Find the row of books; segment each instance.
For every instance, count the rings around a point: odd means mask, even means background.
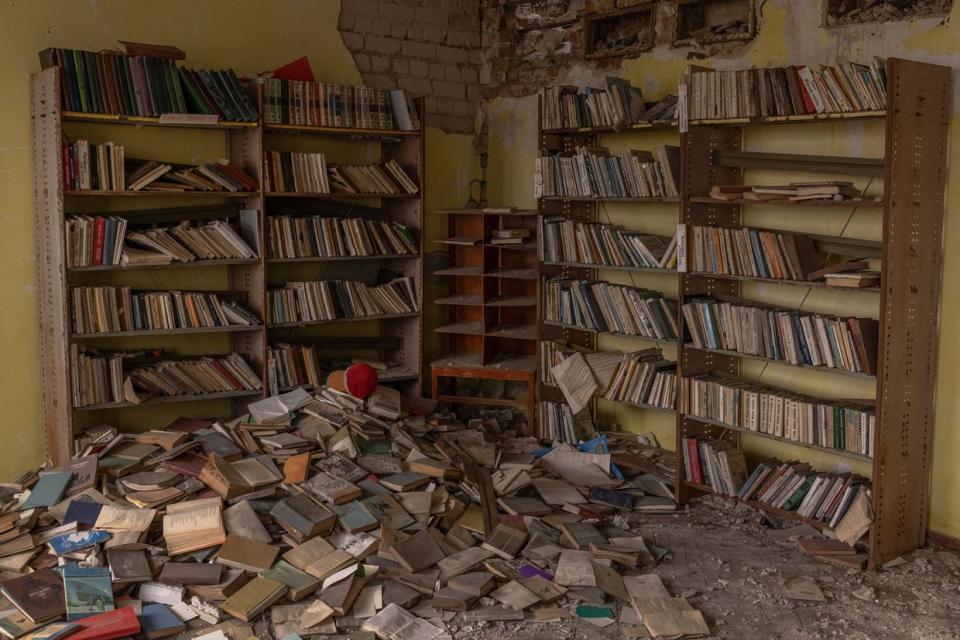
[[[676,267],[677,255],[677,237],[669,238],[626,229],[611,224],[578,222],[562,216],[540,216],[541,259],[546,262],[565,262],[622,267],[657,268],[671,269]]]
[[[63,163],[63,185],[65,190],[72,191],[88,190],[109,191],[123,191],[125,187],[125,166],[124,147],[111,142],[100,144],[91,144],[88,140],[79,139],[74,141],[62,143]]]
[[[74,334],[132,331],[219,327],[230,326],[252,326],[261,323],[257,317],[235,301],[225,300],[215,293],[197,293],[176,291],[133,293],[129,287],[74,287],[70,289],[72,324]]]
[[[263,82],[264,118],[265,123],[329,127],[335,127],[392,130],[420,130],[420,120],[412,101],[403,89],[386,90],[369,87],[317,82],[298,81],[269,78]]]
[[[719,301],[711,298],[697,299],[683,305],[682,309],[692,342],[698,348],[732,351],[787,362],[794,365],[812,365],[872,374],[876,372],[877,345],[880,323],[868,318],[834,318],[811,313],[773,309],[767,307]]]
[[[119,403],[124,401],[123,376],[123,361],[129,354],[119,353],[100,354],[96,351],[85,349],[74,343],[70,347],[71,351],[72,373],[71,379],[72,387],[72,407],[77,408],[98,404]]]
[[[283,288],[268,290],[268,305],[270,322],[278,324],[322,321],[338,319],[413,313],[419,310],[414,282],[411,277],[400,277],[386,283],[373,286],[357,281],[325,281],[287,282]]]
[[[716,375],[682,378],[681,402],[684,413],[713,420],[745,430],[761,433],[796,442],[832,449],[843,450],[866,456],[873,456],[876,430],[876,417],[874,409],[864,404],[826,400],[767,386],[752,381]]]
[[[359,165],[340,165],[328,166],[324,154],[270,151],[265,156],[264,163],[265,189],[270,192],[371,194],[384,195],[413,194],[419,192],[419,186],[394,159],[381,164]]]
[[[786,185],[712,185],[709,195],[713,199],[725,201],[740,200],[762,201],[766,202],[789,201],[797,202],[826,200],[837,201],[860,199],[862,195],[861,190],[856,187],[852,181],[820,181],[792,182]]]
[[[238,165],[224,158],[220,158],[213,162],[195,166],[179,165],[153,160],[139,166],[126,178],[126,189],[130,191],[163,191],[176,192],[193,191],[216,192],[256,192],[259,187],[259,182]]]
[[[325,379],[316,348],[310,345],[282,343],[277,343],[269,346],[268,351],[268,360],[270,364],[271,379],[275,382],[276,388],[285,389],[305,385],[319,387],[324,384]]]
[[[410,229],[398,222],[365,218],[345,218],[314,216],[306,217],[272,216],[268,218],[267,237],[268,256],[273,258],[333,257],[416,254],[419,250],[419,242]]]
[[[138,367],[129,373],[134,392],[140,400],[145,399],[144,395],[151,397],[163,397],[205,394],[236,391],[255,391],[262,388],[262,382],[246,361],[239,355],[234,353],[224,357],[206,357],[195,359],[163,361],[147,366]]]
[[[679,147],[663,145],[651,151],[637,150],[612,155],[606,147],[579,147],[573,156],[561,155],[543,156],[538,159],[535,177],[535,197],[645,198],[677,198],[678,193],[680,162]]]
[[[569,405],[561,402],[540,401],[538,405],[538,425],[540,438],[550,440],[554,442],[575,444],[579,443],[575,428],[575,420]]]
[[[689,117],[694,120],[797,115],[802,114],[854,112],[886,109],[886,80],[885,61],[877,58],[871,66],[849,62],[832,66],[791,66],[783,68],[758,68],[729,71],[692,71],[689,78]]]
[[[806,280],[823,265],[812,238],[795,234],[746,228],[736,228],[697,226],[691,225],[686,236],[690,245],[680,250],[687,258],[689,271],[775,279]]]
[[[709,486],[715,493],[735,497],[747,478],[747,467],[743,452],[730,441],[709,438],[685,437],[682,439],[683,449],[683,457],[685,477],[688,482]]]
[[[196,70],[178,67],[172,59],[121,54],[116,52],[98,52],[53,48],[40,51],[41,68],[59,67],[61,71],[61,92],[63,109],[76,112],[155,117],[165,114],[214,114],[227,121],[255,122],[259,117],[256,107],[243,88],[233,70]]]
[[[604,396],[610,400],[635,404],[644,404],[671,410],[675,409],[678,389],[677,380],[677,363],[663,358],[662,352],[658,349],[649,349],[638,352],[624,354],[622,360],[613,376]]]
[[[555,341],[545,341],[540,341],[539,353],[540,365],[538,371],[540,372],[542,383],[555,386],[557,384],[552,372],[553,367],[559,364],[567,358],[572,352],[571,348]]]
[[[661,292],[611,283],[579,280],[560,276],[547,280],[545,284],[545,301],[544,316],[547,321],[576,326],[588,330],[661,339],[674,339],[677,335],[676,312],[675,303],[664,298]]]
[[[137,230],[128,230],[128,222],[125,218],[80,215],[68,217],[65,222],[67,268],[138,264],[165,264],[203,260],[255,258],[257,253],[237,230],[225,220],[202,222],[183,221],[175,225]],[[256,224],[256,211],[252,211],[252,220]]]
[[[606,77],[605,88],[562,86],[543,88],[540,93],[542,129],[599,128],[609,128],[620,129],[633,124],[644,122],[668,122],[676,118],[677,95],[670,95],[653,104],[646,104],[640,89],[619,78]]]

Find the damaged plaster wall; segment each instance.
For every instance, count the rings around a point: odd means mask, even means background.
[[[844,60],[869,61],[875,56],[898,56],[957,68],[960,63],[960,8],[953,8],[948,15],[898,22],[877,22],[825,28],[825,4],[819,0],[764,0],[756,2],[757,32],[754,40],[679,47],[671,44],[676,5],[672,1],[658,3],[656,46],[650,51],[626,60],[585,61],[578,57],[579,25],[547,28],[570,31],[557,35],[531,58],[521,61],[513,54],[506,66],[500,57],[514,51],[502,40],[521,36],[504,32],[503,27],[517,21],[505,13],[519,4],[489,0],[484,22],[485,67],[483,71],[486,119],[489,130],[489,200],[491,205],[533,207],[533,172],[537,149],[537,90],[542,83],[601,87],[605,75],[622,76],[641,88],[650,101],[674,92],[689,63],[724,69],[797,64],[828,64]],[[953,392],[960,384],[960,334],[951,329],[960,308],[955,292],[960,285],[960,181],[947,179],[941,320],[932,471],[930,529],[960,537],[960,504],[954,493],[960,481],[960,429],[960,396]],[[882,122],[862,122],[839,125],[810,125],[748,130],[744,144],[750,149],[800,153],[881,157],[884,153]],[[849,219],[813,212],[785,221],[775,207],[745,214],[747,224],[788,228],[811,232],[879,239],[880,217],[859,211]],[[744,288],[744,296],[825,313],[878,316],[875,302],[853,302],[853,296],[823,291],[783,291],[792,287],[754,285]],[[676,206],[611,204],[600,210],[603,219],[657,234],[672,235],[676,219]],[[606,403],[601,406],[601,421],[637,432],[653,431],[665,445],[673,449],[674,417]],[[826,396],[838,395],[833,377],[746,362],[742,372],[772,384]],[[677,143],[676,138],[656,133],[602,138],[613,152]],[[676,278],[642,274],[602,273],[604,279],[658,289],[675,296]],[[954,73],[952,132],[948,163],[960,167],[960,99],[960,82]],[[789,458],[794,451],[792,445],[744,436],[744,449],[757,456],[774,455]],[[810,459],[819,469],[870,471],[865,465],[838,463],[838,458],[819,454]],[[843,381],[843,397],[874,397],[871,382]],[[636,350],[637,343],[607,337],[600,340],[601,349]],[[747,177],[757,182],[784,179],[783,174],[754,173]],[[560,2],[547,2],[559,16],[563,14]],[[668,347],[665,356],[676,357]]]

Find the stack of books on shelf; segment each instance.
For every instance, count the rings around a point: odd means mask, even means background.
[[[568,404],[559,402],[540,401],[537,406],[538,426],[540,430],[539,436],[557,442],[575,444],[579,443],[579,439],[576,433],[574,417]]]
[[[705,375],[694,377],[683,377],[681,383],[682,410],[688,415],[705,418],[741,429],[818,447],[846,451],[863,456],[873,457],[876,431],[876,416],[873,407],[853,402],[828,400],[770,387],[752,381],[720,375]]]
[[[267,78],[263,83],[264,107],[264,122],[271,124],[412,131],[421,129],[419,117],[411,99],[403,90],[383,90],[370,87]]]
[[[677,363],[663,358],[662,352],[658,349],[650,349],[632,353],[625,353],[604,395],[605,399],[633,404],[643,404],[671,410],[675,410],[678,387],[677,382]]]
[[[259,117],[256,107],[232,70],[196,70],[178,67],[171,58],[119,54],[115,52],[98,52],[51,48],[40,52],[41,66],[45,69],[56,66],[61,69],[61,103],[66,111],[132,116],[155,117],[165,114],[191,114],[214,115],[226,121],[255,122]]]
[[[284,288],[268,290],[268,303],[271,323],[280,324],[303,322],[312,322],[373,316],[394,315],[413,313],[419,311],[413,278],[401,277],[384,284],[373,286],[357,281],[327,281],[287,282]]]
[[[78,334],[131,331],[222,327],[231,326],[252,326],[261,323],[256,316],[236,302],[222,299],[217,293],[198,293],[177,291],[133,293],[129,287],[74,287],[70,289],[73,333]]]
[[[267,221],[267,249],[269,258],[287,258],[409,255],[418,253],[420,243],[409,228],[395,221],[360,218],[270,216]]]
[[[710,298],[702,298],[684,304],[682,310],[693,345],[698,348],[730,351],[787,362],[793,365],[807,365],[840,369],[873,375],[876,371],[877,346],[880,323],[870,318],[835,318],[816,314],[720,301]]]
[[[578,128],[612,128],[619,129],[634,124],[646,122],[668,122],[675,119],[677,96],[670,95],[655,103],[646,104],[639,88],[631,86],[626,80],[607,76],[604,89],[586,87],[558,86],[541,89],[540,96],[542,128],[546,130]]]
[[[556,386],[557,383],[552,372],[553,367],[561,363],[574,352],[573,348],[555,341],[541,341],[539,351],[540,365],[538,371],[540,372],[541,380],[544,384]]]
[[[579,147],[575,156],[558,155],[540,157],[536,166],[535,183],[535,197],[641,198],[677,198],[678,193],[680,162],[679,147],[664,145],[651,151],[635,150],[614,155],[605,147]]]
[[[577,222],[562,216],[540,216],[541,258],[544,262],[559,263],[573,263],[625,267],[672,269],[676,267],[677,255],[677,237],[669,238],[626,229],[611,224]]]
[[[246,361],[239,355],[234,353],[224,357],[204,357],[199,359],[164,361],[152,365],[140,367],[130,372],[129,375],[136,398],[142,401],[150,397],[164,397],[238,391],[255,391],[262,388],[262,382]]]
[[[67,267],[107,266],[145,264],[153,265],[208,260],[256,258],[256,252],[238,232],[225,220],[202,222],[183,221],[174,226],[151,228],[136,231],[128,229],[128,220],[121,218],[80,215],[68,217],[65,222]]]
[[[823,258],[817,251],[814,241],[807,236],[789,233],[754,229],[699,226],[691,225],[686,236],[690,246],[680,250],[687,258],[689,271],[730,275],[776,279],[805,280],[822,267]]]
[[[224,158],[220,158],[213,162],[195,166],[179,165],[154,160],[143,163],[126,178],[126,189],[130,191],[146,191],[183,192],[193,191],[208,192],[256,192],[259,187],[258,181],[236,164]]]
[[[687,482],[708,486],[716,493],[727,496],[735,496],[746,481],[748,475],[746,462],[742,451],[729,441],[707,438],[686,437],[682,439],[684,470]]]
[[[276,387],[280,389],[285,389],[305,385],[317,387],[323,384],[325,379],[315,347],[308,345],[277,343],[269,346],[268,353],[268,358],[271,368],[271,374],[275,377]]]
[[[491,235],[489,241],[491,245],[523,245],[531,238],[531,230],[526,228],[507,228],[505,229],[495,229],[491,230]]]
[[[611,283],[576,280],[564,277],[557,277],[546,280],[544,317],[547,321],[581,328],[585,330],[662,339],[675,339],[677,335],[676,312],[675,304],[665,299],[661,292]]]
[[[71,347],[72,379],[72,406],[78,408],[90,405],[123,402],[124,398],[123,381],[123,359],[135,355],[122,353],[100,353],[96,350],[86,349],[74,343]]]
[[[861,200],[863,194],[851,181],[822,181],[792,182],[786,185],[714,185],[709,194],[712,199],[726,201],[747,200],[769,202],[787,201],[798,202]]]
[[[327,194],[334,193],[387,195],[414,194],[419,191],[418,185],[394,159],[382,164],[360,165],[340,165],[328,166],[323,153],[295,153],[271,151],[265,154],[265,189],[270,192],[285,193],[308,193]]]
[[[832,66],[791,66],[783,68],[758,68],[729,71],[692,70],[688,82],[690,118],[694,120],[707,119],[721,119],[871,111],[884,110],[886,106],[886,73],[884,60],[876,59],[872,65],[849,63]]]
[[[63,186],[66,191],[123,191],[125,187],[125,160],[124,147],[111,142],[100,144],[92,144],[83,138],[70,142],[62,142],[63,164]]]

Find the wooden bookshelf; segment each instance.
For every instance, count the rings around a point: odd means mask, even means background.
[[[682,178],[679,216],[684,225],[739,226],[746,205],[781,206],[784,202],[716,201],[705,196],[713,185],[743,184],[743,168],[715,162],[725,152],[742,150],[745,129],[782,124],[844,123],[870,119],[884,121],[886,146],[882,170],[884,194],[882,201],[852,201],[790,204],[850,210],[857,208],[875,209],[882,218],[882,241],[879,254],[882,286],[846,290],[876,294],[880,327],[876,382],[876,432],[874,457],[777,438],[773,438],[839,458],[871,463],[873,525],[869,535],[869,568],[874,568],[922,545],[926,536],[936,357],[947,130],[949,117],[950,68],[890,58],[887,73],[887,108],[883,111],[724,120],[693,121],[682,137]],[[739,297],[741,286],[751,282],[809,288],[827,288],[825,283],[680,272],[680,306],[692,297],[707,294]],[[680,339],[678,345],[679,375],[689,377],[709,373],[739,375],[741,362],[755,357],[728,351],[698,349]],[[683,451],[684,437],[707,436],[739,442],[740,433],[773,437],[684,413],[677,414],[676,451]],[[682,455],[677,455],[677,495],[680,502],[711,491],[709,487],[686,482]],[[777,516],[829,530],[825,524],[754,501],[746,503]],[[831,368],[800,366],[804,369],[875,379],[865,375]],[[783,215],[785,230],[790,227],[792,205]],[[783,361],[770,361],[779,366],[795,366]]]
[[[42,417],[47,457],[60,465],[73,454],[73,438],[79,429],[105,422],[122,428],[136,425],[127,421],[139,408],[182,404],[184,415],[225,418],[243,412],[248,404],[271,393],[267,345],[277,331],[277,340],[323,345],[324,353],[382,359],[395,365],[383,372],[382,381],[398,385],[405,393],[420,394],[422,322],[420,313],[316,323],[296,323],[277,327],[267,324],[266,290],[287,280],[348,278],[351,270],[358,272],[356,279],[370,278],[373,264],[413,278],[422,309],[422,240],[415,255],[338,258],[267,259],[265,217],[273,214],[312,215],[330,209],[329,216],[364,215],[350,212],[371,204],[379,204],[378,215],[404,223],[422,238],[424,151],[422,131],[397,131],[293,126],[244,122],[190,123],[168,119],[68,112],[61,108],[58,67],[32,74],[31,83],[35,224],[40,325]],[[298,194],[255,192],[72,191],[63,189],[61,140],[77,137],[73,127],[83,127],[83,136],[95,142],[135,140],[140,129],[177,129],[187,136],[206,136],[202,141],[219,140],[223,155],[260,181],[266,150],[283,150],[285,138],[322,146],[325,137],[349,145],[378,145],[381,161],[394,159],[409,172],[420,189],[417,194],[392,196],[373,194]],[[67,215],[101,210],[136,223],[170,223],[235,216],[239,210],[258,210],[259,245],[254,259],[196,261],[157,266],[126,265],[66,268],[64,220]],[[119,402],[73,408],[70,343],[92,344],[105,351],[130,349],[131,338],[139,349],[162,347],[174,358],[182,349],[186,354],[220,355],[236,352],[245,358],[263,382],[263,390],[151,398],[139,403]],[[70,287],[127,284],[125,277],[144,273],[195,274],[202,269],[204,290],[238,292],[240,302],[262,320],[260,325],[75,334],[71,329]],[[155,288],[198,290],[195,278],[180,286]],[[326,336],[343,321],[348,335]],[[259,86],[248,87],[263,113]],[[143,209],[132,202],[139,199],[152,203]],[[415,105],[423,114],[422,98]]]
[[[532,250],[536,233],[536,212],[504,209],[456,209],[436,212],[447,217],[449,240],[463,237],[472,239],[472,244],[438,241],[448,252],[448,266],[434,272],[448,280],[448,295],[435,299],[433,303],[446,309],[448,321],[435,330],[445,337],[447,355],[431,363],[433,397],[447,403],[518,407],[526,409],[530,422],[535,416],[535,378],[539,307],[539,269]],[[526,382],[528,390],[526,399],[486,398],[448,392],[456,378],[488,379]],[[490,242],[493,232],[502,229],[528,229],[531,238],[519,244],[494,244]]]

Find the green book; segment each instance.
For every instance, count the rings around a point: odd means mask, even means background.
[[[813,476],[808,476],[801,485],[785,503],[783,509],[787,511],[793,511],[799,506],[809,490],[813,481]]]

